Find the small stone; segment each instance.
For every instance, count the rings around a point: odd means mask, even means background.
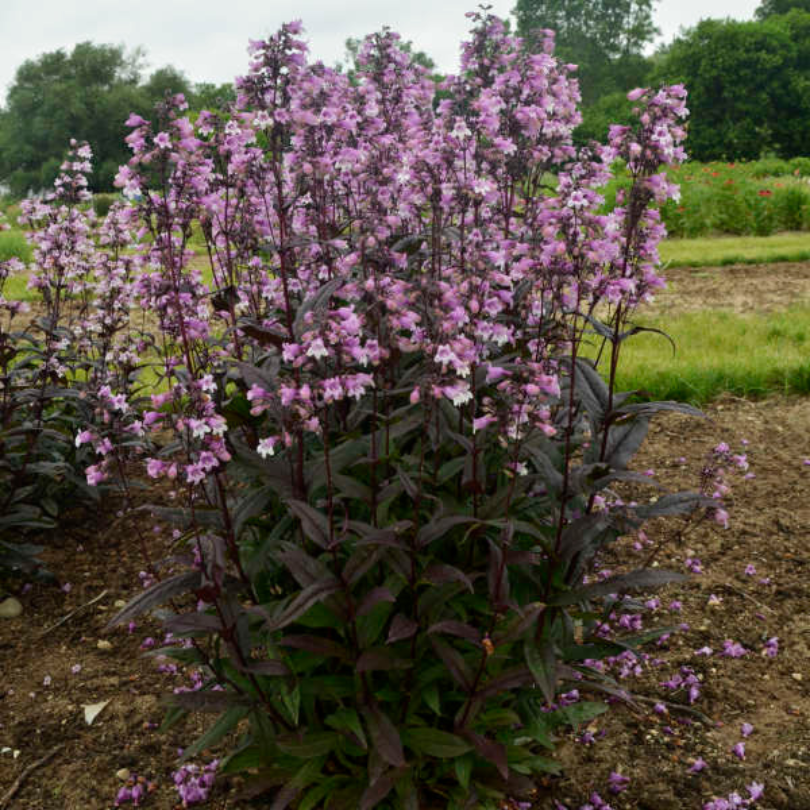
[[[99,650],[105,651],[109,651],[113,649],[112,643],[104,639],[98,640],[96,645]]]
[[[114,607],[118,608],[122,608],[126,606],[126,601],[122,599],[119,599],[114,602]]]
[[[23,611],[23,607],[19,600],[13,597],[8,597],[0,603],[0,618],[15,618],[21,615]]]
[[[791,674],[791,678],[796,681],[800,683],[803,679],[803,675],[801,673],[795,672]]]
[[[131,774],[130,770],[127,768],[120,768],[115,774],[118,779],[125,782],[130,778]]]

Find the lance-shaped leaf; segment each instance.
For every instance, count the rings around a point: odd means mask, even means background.
[[[597,424],[601,424],[605,416],[609,401],[609,391],[606,384],[594,366],[591,361],[581,358],[577,358],[575,368],[575,396],[583,405],[589,417]]]
[[[173,598],[193,591],[199,588],[202,582],[202,574],[198,571],[188,571],[160,581],[136,596],[117,614],[109,621],[105,628],[107,630],[128,621],[158,605],[166,602]]]
[[[272,496],[274,489],[269,485],[265,485],[253,491],[236,502],[231,509],[231,514],[234,536],[238,538],[247,521],[259,515],[264,511]]]
[[[220,713],[234,707],[250,707],[251,702],[247,697],[227,691],[217,691],[205,690],[174,693],[166,697],[165,701],[168,705],[180,707],[186,711],[192,711],[206,713]]]
[[[250,674],[261,675],[275,677],[285,677],[292,674],[287,666],[284,662],[276,660],[266,660],[260,661],[251,659],[245,664],[237,663],[237,668],[242,672]]]
[[[496,609],[500,612],[508,604],[510,596],[510,587],[508,569],[505,561],[503,549],[489,537],[488,542],[490,549],[488,571],[488,587],[491,600]]]
[[[403,733],[403,739],[406,746],[417,753],[440,758],[453,758],[461,756],[471,750],[473,746],[470,742],[454,734],[436,729],[424,727],[408,728]]]
[[[280,551],[276,553],[276,559],[284,565],[292,574],[300,586],[305,587],[319,581],[337,581],[334,576],[321,561],[311,556],[298,545],[288,542],[281,542]]]
[[[337,658],[346,661],[350,660],[350,655],[349,650],[336,642],[330,639],[314,635],[301,634],[299,635],[285,635],[278,642],[279,645],[295,649],[299,649],[329,658]]]
[[[181,757],[181,762],[191,759],[206,749],[211,747],[217,743],[233,730],[240,721],[248,715],[250,708],[246,706],[233,706],[221,715],[215,723],[200,737],[185,749]]]
[[[290,734],[276,737],[276,744],[282,752],[300,759],[320,757],[329,753],[340,743],[340,736],[333,731],[310,732],[303,734]]]
[[[395,779],[392,774],[396,771],[394,771],[384,774],[366,788],[361,797],[360,801],[359,810],[372,810],[376,807],[386,798],[393,788],[395,784]]]
[[[598,540],[604,532],[611,527],[611,515],[606,511],[600,511],[584,515],[576,519],[567,525],[561,535],[559,551],[561,561],[568,562],[587,549],[598,544]]]
[[[348,708],[341,708],[325,718],[325,724],[338,731],[343,731],[350,732],[356,739],[362,748],[367,749],[367,740],[358,714],[354,709]]]
[[[442,537],[455,527],[461,525],[477,524],[480,522],[477,518],[461,515],[453,515],[448,517],[436,518],[433,519],[419,530],[416,540],[417,547],[422,548],[428,545],[432,542]]]
[[[480,646],[482,637],[480,631],[465,623],[455,620],[445,620],[433,624],[428,630],[428,634],[437,633],[451,635],[463,638],[475,644]]]
[[[235,439],[232,441],[235,451],[235,459],[242,466],[247,468],[258,475],[262,483],[270,488],[280,499],[286,499],[294,497],[295,489],[289,467],[285,461],[278,459],[264,459],[257,452],[241,442]]]
[[[486,682],[483,687],[478,690],[476,694],[484,698],[496,695],[529,685],[534,682],[534,678],[528,667],[524,665],[518,665],[500,673]]]
[[[472,594],[474,589],[471,579],[461,570],[451,565],[437,563],[430,566],[423,574],[424,579],[434,584],[444,584],[450,582],[460,582]]]
[[[391,623],[386,643],[392,643],[412,637],[418,631],[419,627],[418,623],[400,613],[394,616]]]
[[[358,606],[356,614],[359,617],[366,615],[375,607],[382,602],[396,603],[396,598],[387,587],[380,586],[372,589],[363,599]]]
[[[687,579],[685,575],[675,572],[656,569],[639,569],[632,572],[607,579],[560,595],[550,600],[549,604],[557,606],[584,602],[613,593],[620,593],[630,590],[641,590],[654,589],[675,582],[681,582]]]
[[[311,607],[322,602],[325,598],[341,589],[341,584],[333,580],[325,582],[316,582],[303,589],[288,605],[270,618],[265,626],[265,632],[273,632],[284,628],[304,615]]]
[[[211,614],[200,612],[180,614],[166,619],[164,623],[166,630],[175,633],[186,633],[191,632],[216,633],[221,631],[223,627],[222,620],[217,616]]]
[[[375,703],[362,708],[362,713],[367,725],[372,742],[376,751],[382,759],[391,766],[398,768],[406,766],[406,762],[401,740],[396,727],[387,715]]]
[[[447,668],[450,674],[463,690],[468,693],[471,691],[474,678],[472,672],[460,653],[451,646],[434,635],[430,639],[433,649]]]
[[[653,402],[627,404],[614,409],[605,420],[611,423],[617,421],[626,416],[637,415],[649,416],[661,412],[676,412],[697,417],[705,418],[705,414],[700,409],[685,403],[674,401],[657,401]]]
[[[396,657],[390,649],[382,647],[373,647],[362,652],[357,660],[355,668],[357,672],[381,671],[385,671],[397,669],[407,669],[412,667],[415,663],[410,659],[400,658]]]
[[[714,500],[699,493],[691,492],[682,492],[661,496],[652,503],[635,507],[635,512],[637,516],[644,520],[656,517],[670,516],[690,513],[699,508],[717,506]]]
[[[555,698],[558,680],[557,669],[557,663],[553,643],[549,640],[543,640],[538,644],[532,639],[527,639],[524,644],[524,653],[526,662],[537,686],[541,689],[544,697],[549,703],[553,703]]]
[[[304,535],[324,549],[329,548],[329,528],[326,516],[304,501],[289,499],[287,504],[291,512],[300,519]]]
[[[331,297],[344,285],[345,281],[341,276],[330,280],[325,283],[312,295],[307,298],[298,308],[293,326],[293,331],[299,340],[303,332],[310,328],[307,324],[306,314],[310,312],[316,312],[327,308]]]
[[[616,470],[625,470],[629,461],[633,458],[647,436],[650,420],[649,416],[642,414],[637,414],[625,421],[605,428],[608,432],[608,438],[605,450],[604,459],[609,466]],[[596,460],[601,449],[600,442],[594,442],[588,452]]]
[[[508,778],[509,772],[507,761],[507,754],[506,747],[502,744],[494,740],[489,739],[477,733],[471,729],[463,729],[462,736],[469,741],[485,761],[493,763],[504,780]]]

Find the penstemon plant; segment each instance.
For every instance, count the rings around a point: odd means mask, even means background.
[[[540,53],[529,54],[494,15],[471,13],[472,32],[462,51],[461,72],[436,85],[388,30],[364,40],[353,79],[307,59],[299,23],[287,24],[269,40],[252,43],[250,73],[236,82],[238,103],[228,112],[185,118],[183,96],[168,97],[151,120],[130,117],[132,158],[116,179],[140,217],[142,271],[133,284],[136,301],[159,325],[152,353],[159,384],[136,426],[155,440],[146,473],[172,482],[178,506],[153,508],[188,544],[188,569],[156,581],[116,616],[113,625],[171,600],[166,629],[188,644],[153,651],[202,669],[197,689],[173,695],[168,723],[190,710],[220,715],[207,732],[183,752],[186,759],[236,733],[239,741],[218,767],[221,773],[249,772],[246,794],[274,793],[273,808],[486,808],[531,789],[536,774],[554,771],[554,730],[605,710],[601,702],[572,702],[571,691],[627,696],[593,664],[639,645],[641,638],[600,639],[601,618],[632,605],[625,593],[676,581],[680,575],[649,568],[597,579],[593,567],[600,549],[654,517],[718,506],[700,493],[664,494],[641,505],[619,497],[623,483],[651,482],[628,468],[655,412],[696,410],[676,403],[635,402],[614,388],[622,343],[635,333],[631,314],[659,288],[657,245],[664,233],[656,206],[678,193],[660,169],[683,160],[683,87],[633,91],[639,123],[611,129],[608,145],[576,150],[572,144],[579,94],[569,67],[556,61],[550,31]],[[600,193],[617,158],[627,164],[632,186],[612,214],[599,214]],[[190,248],[202,238],[212,286]],[[600,343],[599,366],[584,356],[587,341]]]

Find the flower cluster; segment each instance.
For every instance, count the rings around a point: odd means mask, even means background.
[[[172,778],[183,808],[202,803],[207,800],[214,783],[219,761],[214,760],[204,766],[193,764],[185,764],[172,774]]]

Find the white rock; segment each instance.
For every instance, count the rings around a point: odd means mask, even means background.
[[[15,618],[21,615],[23,611],[23,607],[19,600],[13,597],[8,597],[0,603],[0,618]]]
[[[125,782],[130,778],[131,774],[130,770],[127,768],[120,768],[115,774],[118,779]]]
[[[104,651],[108,651],[112,650],[113,646],[111,642],[103,639],[98,640],[96,645],[98,649]]]

